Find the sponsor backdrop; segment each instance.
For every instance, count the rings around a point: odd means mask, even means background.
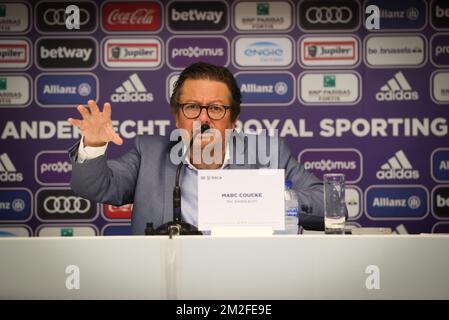
[[[396,233],[449,232],[449,150],[448,127],[449,103],[449,2],[444,0],[370,1],[341,0],[267,1],[207,1],[63,1],[1,1],[0,7],[0,236],[45,236],[115,235],[128,234],[132,204],[119,207],[99,204],[74,196],[69,187],[71,169],[66,150],[80,138],[80,133],[66,122],[67,117],[77,117],[76,105],[92,99],[112,102],[114,124],[126,143],[120,147],[109,145],[109,157],[117,157],[131,148],[135,134],[168,134],[174,127],[168,104],[170,90],[180,71],[192,63],[201,60],[229,67],[234,73],[243,94],[243,108],[239,124],[244,130],[275,129],[284,137],[299,161],[320,177],[327,172],[344,172],[348,180],[347,197],[351,225],[369,227],[391,227]],[[68,29],[65,24],[65,8],[69,3],[80,7],[80,29]],[[376,4],[380,10],[380,29],[367,30],[365,7]]]

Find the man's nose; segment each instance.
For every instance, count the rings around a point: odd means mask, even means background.
[[[201,122],[209,122],[210,120],[209,116],[208,115],[207,109],[206,108],[202,108],[201,112],[198,118]]]

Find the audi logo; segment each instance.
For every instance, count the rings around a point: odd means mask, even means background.
[[[66,196],[50,196],[45,199],[43,205],[44,209],[50,214],[59,213],[67,213],[71,214],[80,213],[82,214],[88,212],[91,206],[90,201],[87,200],[80,197],[70,196],[64,197]]]
[[[68,14],[65,13],[65,9],[61,8],[62,9],[49,9],[44,12],[43,17],[44,21],[47,25],[54,26],[63,26],[65,25],[65,21],[68,15]],[[80,25],[85,25],[89,22],[90,16],[89,12],[85,9],[84,8],[80,8]]]
[[[347,7],[338,7],[334,6],[328,7],[316,7],[314,6],[307,9],[305,15],[306,19],[312,24],[325,23],[337,24],[338,23],[347,23],[352,20],[353,15],[351,9]]]

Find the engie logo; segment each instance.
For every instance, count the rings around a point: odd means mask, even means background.
[[[60,185],[69,184],[72,170],[72,166],[70,160],[66,151],[43,151],[38,153],[35,159],[35,177],[38,182],[43,185]]]
[[[75,237],[82,236],[95,236],[99,234],[98,230],[97,230],[96,226],[92,225],[79,225],[79,226],[71,224],[69,225],[46,225],[44,224],[39,227],[36,233],[38,237],[70,237],[77,236]]]
[[[27,189],[23,188],[0,188],[0,221],[5,222],[23,221],[27,221],[31,218],[32,208],[32,196],[31,192]]]
[[[350,0],[331,1],[321,0],[305,0],[300,3],[299,7],[299,24],[300,28],[306,31],[334,31],[353,30],[357,29],[360,24],[360,6],[358,1]]]
[[[0,156],[0,182],[22,182],[23,180],[23,176],[22,172],[17,171],[15,166],[11,160],[7,153],[2,153]]]
[[[167,18],[169,30],[173,32],[183,32],[183,33],[195,31],[206,32],[222,32],[226,30],[229,24],[228,17],[228,4],[224,1],[171,1],[167,7]]]
[[[289,37],[240,37],[235,40],[233,45],[234,51],[233,58],[234,56],[236,66],[241,67],[266,67],[287,68],[293,64],[294,51],[293,40]]]
[[[0,32],[5,33],[25,33],[30,27],[30,12],[29,5],[25,3],[0,3]]]
[[[395,153],[395,155],[389,158],[387,162],[382,165],[380,170],[378,170],[376,174],[376,178],[382,180],[415,180],[420,178],[419,170],[414,170],[403,150],[400,150]]]
[[[98,23],[97,18],[98,15],[97,10],[97,6],[94,2],[88,1],[76,1],[68,3],[67,1],[53,1],[49,2],[39,2],[36,6],[35,11],[36,27],[39,31],[44,33],[59,32],[93,32],[97,27]],[[66,20],[68,16],[66,13],[66,7],[69,5],[76,5],[79,9],[79,29],[70,29],[66,28]]]
[[[434,28],[438,30],[443,29],[449,29],[449,2],[446,0],[434,0],[431,4],[431,23]]]
[[[0,74],[0,108],[20,107],[24,107],[28,106],[31,102],[32,98],[32,91],[31,80],[28,75],[8,74]]]
[[[423,65],[427,61],[426,39],[420,35],[412,35],[403,34],[392,36],[382,35],[376,36],[370,35],[365,38],[365,59],[368,66],[376,68],[385,67],[418,67]]]
[[[128,80],[125,80],[122,85],[116,88],[115,91],[111,96],[111,102],[130,102],[134,103],[139,102],[152,102],[154,99],[153,94],[148,92],[145,86],[139,77],[137,73],[133,73],[135,74],[130,75]]]
[[[413,90],[409,83],[402,72],[397,72],[394,77],[388,80],[386,84],[381,87],[379,92],[376,93],[376,101],[407,101],[418,100],[419,96],[418,92]]]
[[[38,76],[36,80],[36,102],[43,107],[75,107],[80,104],[86,104],[89,99],[97,100],[99,96],[98,89],[98,80],[95,75],[91,74],[47,74],[43,73]]]
[[[31,58],[30,60],[31,51],[30,44],[28,40],[0,38],[0,69],[25,69],[30,66]]]
[[[36,43],[36,63],[39,68],[46,69],[91,69],[95,67],[97,63],[97,53],[98,49],[96,40],[93,38],[55,38],[40,38]]]
[[[298,162],[302,164],[306,170],[313,172],[319,179],[322,179],[324,174],[329,173],[341,173],[345,174],[345,180],[349,183],[357,183],[362,177],[363,168],[362,167],[362,155],[357,149],[305,149],[298,155]]]
[[[156,69],[162,66],[162,43],[160,39],[147,37],[136,38],[132,37],[121,38],[110,38],[105,41],[103,45],[103,60],[105,68],[118,69],[120,68],[125,69]]]
[[[123,205],[119,207],[111,205],[105,204],[103,204],[103,214],[105,219],[108,220],[121,220],[125,219],[127,220],[131,219],[133,206],[134,205],[130,204]]]
[[[133,32],[157,32],[162,27],[162,8],[161,4],[155,1],[128,1],[114,2],[106,2],[102,7],[102,27],[107,32],[124,32],[128,33]]]
[[[238,72],[235,76],[238,85],[242,94],[242,106],[267,106],[271,105],[275,106],[288,105],[293,102],[295,95],[295,80],[292,74],[287,72],[281,73],[255,72]]]
[[[375,5],[379,7],[380,15],[380,31],[391,30],[420,30],[424,28],[427,23],[427,17],[426,4],[424,0],[391,1],[389,0],[370,0],[365,3],[365,7],[371,5]]]
[[[384,186],[371,186],[366,191],[366,198],[365,202],[367,215],[374,220],[383,220],[408,219],[423,220],[428,213],[428,192],[423,186],[395,186]]]
[[[65,220],[90,221],[95,219],[98,212],[97,204],[91,201],[74,195],[71,189],[64,189],[42,188],[36,192],[36,210],[37,218],[42,221],[60,221]]]
[[[441,218],[445,219],[449,218],[449,185],[444,185],[446,186],[438,186],[432,190],[432,211],[436,218],[441,219]]]
[[[344,37],[321,37],[304,37],[300,40],[299,45],[301,54],[300,55],[300,64],[304,66],[331,66],[329,67],[338,66],[355,66],[359,61],[359,40],[352,36]]]
[[[437,182],[449,182],[449,148],[440,148],[433,151],[431,157],[431,169],[432,178]]]
[[[225,37],[219,36],[215,37],[201,36],[190,37],[180,36],[172,37],[167,41],[167,61],[170,67],[174,69],[182,69],[190,65],[195,62],[201,61],[217,65],[226,66],[229,64],[229,42]]]

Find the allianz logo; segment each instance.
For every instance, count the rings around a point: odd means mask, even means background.
[[[449,197],[446,198],[442,196],[439,194],[437,194],[436,197],[436,205],[438,208],[449,207]]]
[[[383,19],[406,19],[411,20],[413,21],[418,19],[420,14],[419,10],[418,9],[414,7],[410,7],[405,10],[396,10],[384,9],[380,9],[380,17]]]
[[[75,59],[73,58],[80,59],[83,61],[88,61],[92,53],[93,49],[91,48],[68,48],[64,46],[56,48],[48,49],[43,46],[40,49],[40,57],[43,59],[62,59],[66,58]]]
[[[421,199],[417,196],[411,196],[408,198],[401,198],[379,197],[374,197],[373,200],[372,205],[373,207],[392,208],[406,208],[415,209],[419,208],[421,204]]]
[[[171,51],[171,54],[172,58],[181,57],[197,58],[207,56],[224,56],[225,53],[223,48],[203,48],[196,46],[194,47],[180,48],[176,48]]]
[[[324,158],[323,160],[317,161],[308,161],[304,162],[304,165],[305,169],[310,170],[331,171],[336,170],[354,170],[358,167],[355,161],[334,161],[330,159],[325,160]]]
[[[255,83],[246,83],[242,84],[240,89],[242,93],[275,93],[279,95],[285,95],[288,91],[288,85],[284,82],[280,81],[272,85],[259,85]]]
[[[12,201],[4,202],[0,202],[0,210],[12,210],[16,212],[22,212],[26,207],[25,201],[23,199],[17,198]]]
[[[393,157],[389,158],[387,162],[382,165],[380,170],[376,174],[376,178],[380,180],[391,180],[396,179],[400,180],[405,179],[419,179],[420,175],[418,170],[413,170],[413,168],[406,156],[403,150],[398,150]]]
[[[4,153],[0,155],[0,182],[22,182],[23,180],[23,175],[21,172],[17,172],[16,168],[9,157],[7,153]]]
[[[215,24],[219,24],[223,16],[224,11],[202,11],[195,9],[191,9],[187,11],[179,11],[172,7],[171,13],[171,17],[172,21],[206,21],[211,22]]]
[[[256,42],[249,45],[247,49],[244,50],[244,54],[251,57],[254,56],[263,56],[261,57],[275,56],[279,57],[283,55],[284,51],[280,46],[275,43],[267,41],[259,41],[261,42]]]
[[[381,101],[404,101],[417,100],[419,99],[419,95],[417,91],[413,91],[409,83],[405,77],[402,72],[399,72],[394,75],[394,77],[387,81],[387,83],[381,87],[379,92],[376,93],[376,100]]]
[[[65,86],[54,84],[44,85],[43,90],[42,89],[43,94],[50,94],[54,95],[65,94],[78,94],[82,96],[87,96],[91,93],[92,89],[90,85],[87,83],[82,83],[77,86]]]
[[[111,94],[111,102],[152,102],[154,99],[153,94],[148,92],[146,88],[139,77],[139,76],[135,73],[130,76],[128,80],[124,81],[121,86],[115,89],[115,93]]]
[[[449,170],[449,160],[445,160],[447,161],[440,161],[439,168],[439,170],[447,170],[445,171]]]
[[[67,161],[61,162],[63,161],[57,161],[59,162],[51,163],[42,163],[40,167],[40,173],[42,174],[47,172],[66,173],[71,172],[72,170],[72,164]]]

